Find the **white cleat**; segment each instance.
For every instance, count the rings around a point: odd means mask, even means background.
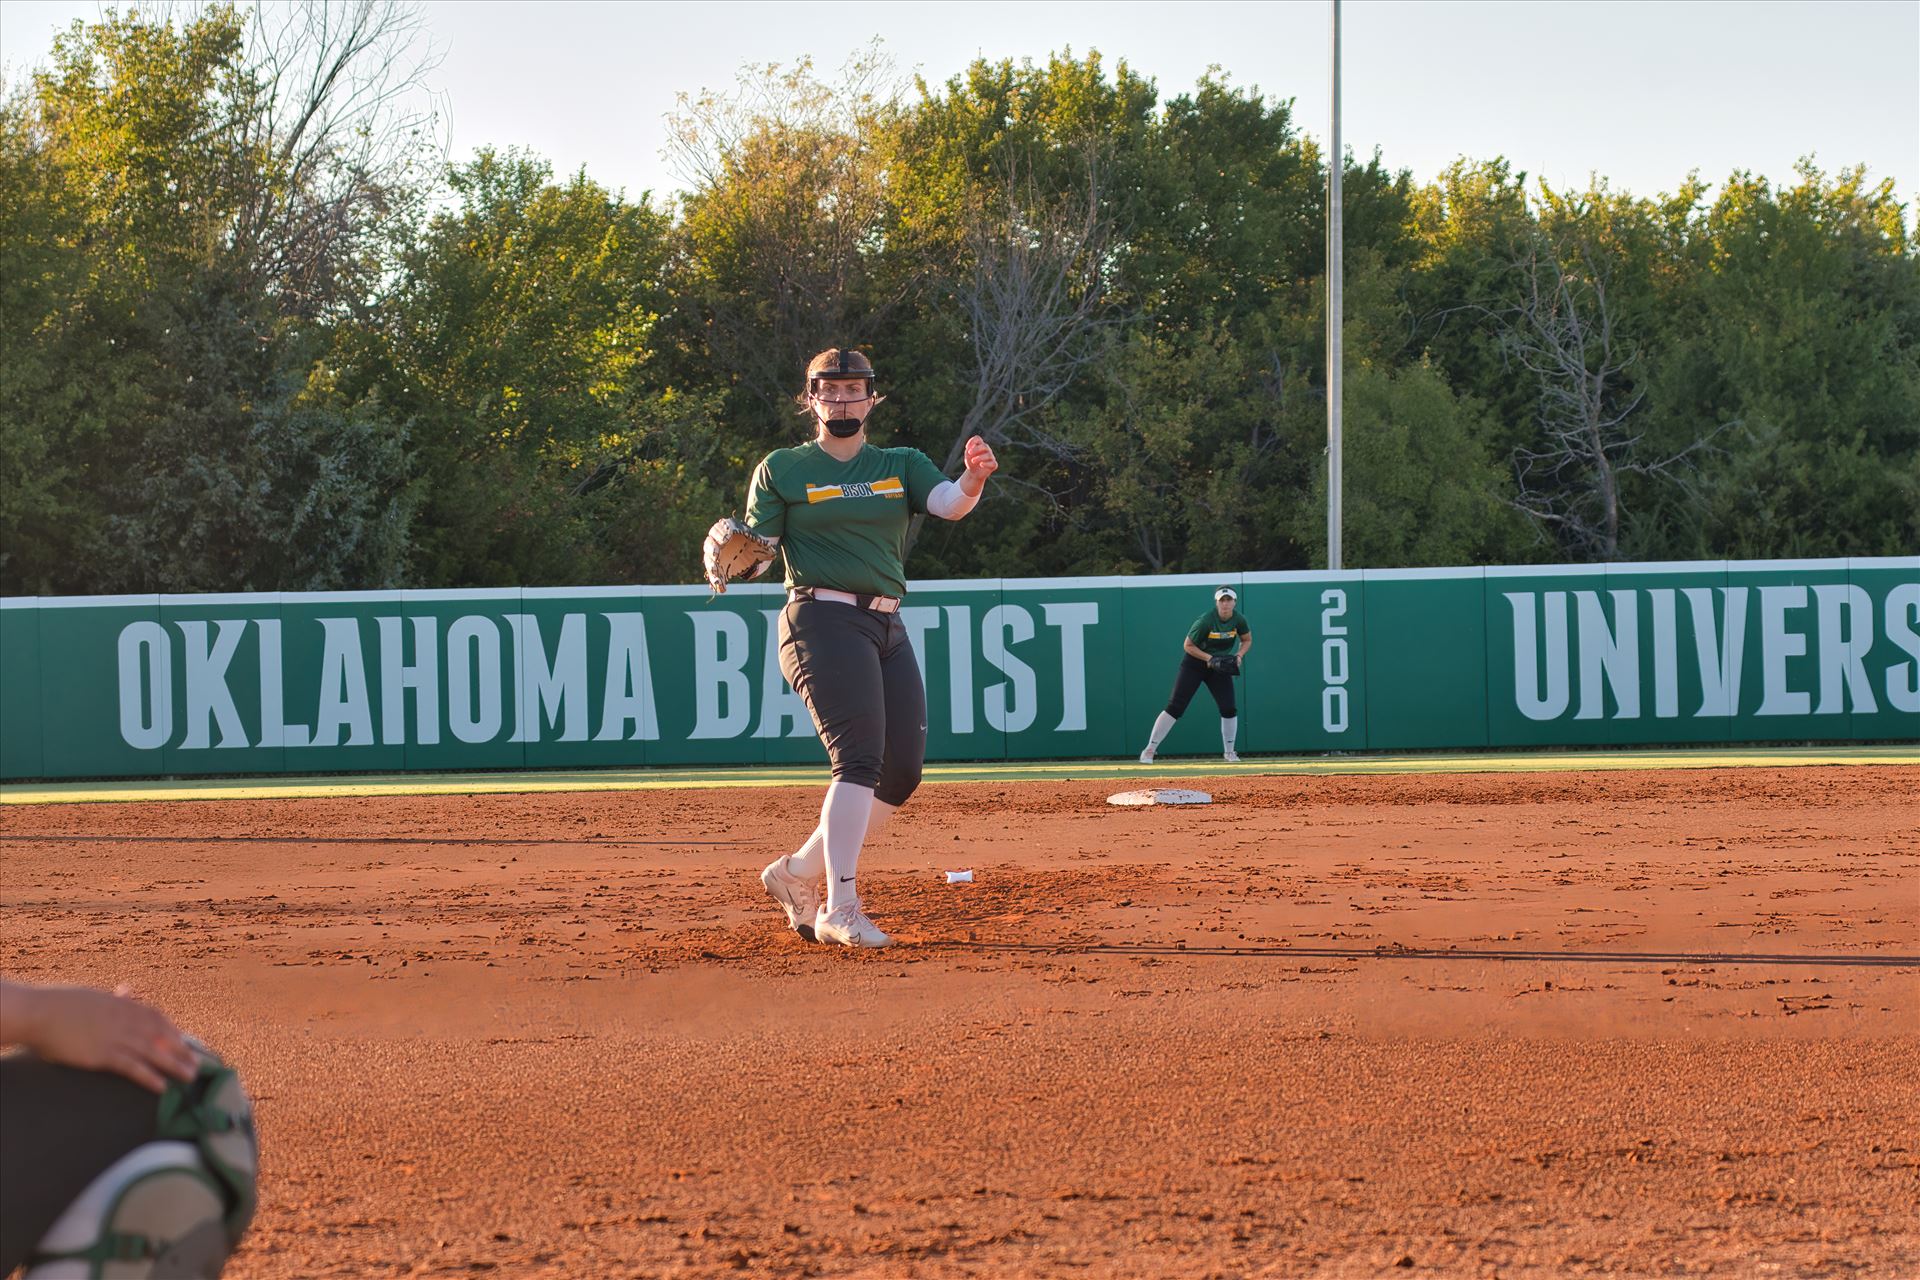
[[[1240,758],[1234,750],[1226,750],[1223,756],[1224,761],[1228,763],[1236,763],[1240,762]]]
[[[816,941],[814,921],[821,907],[821,896],[816,884],[788,873],[786,856],[781,856],[762,871],[760,879],[767,892],[784,910],[790,928],[808,941]]]
[[[854,902],[829,912],[822,906],[814,925],[815,940],[822,943],[864,948],[882,948],[891,944],[892,939],[882,931],[868,918],[859,904]]]
[[[1152,747],[1148,747],[1139,755],[1139,762],[1143,764],[1152,764],[1155,760],[1155,749]]]

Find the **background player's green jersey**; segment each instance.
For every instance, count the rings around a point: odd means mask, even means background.
[[[844,464],[813,442],[772,452],[756,467],[749,489],[746,522],[761,535],[779,538],[787,586],[822,587],[863,594],[903,596],[905,540],[910,516],[926,512],[928,497],[947,478],[923,452],[910,448],[883,449],[868,445]]]
[[[1195,646],[1210,653],[1226,653],[1236,650],[1239,637],[1250,634],[1250,628],[1246,619],[1235,610],[1228,619],[1221,619],[1216,610],[1210,610],[1190,628],[1187,637]]]

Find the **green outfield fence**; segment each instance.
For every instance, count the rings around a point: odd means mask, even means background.
[[[914,582],[903,615],[927,679],[930,760],[1079,758],[1135,755],[1169,692],[1184,633],[1222,583],[1236,587],[1256,641],[1240,684],[1242,753],[1920,739],[1920,556],[1894,558]],[[0,599],[0,779],[806,763],[824,760],[803,706],[780,676],[772,646],[780,589],[756,584],[710,600],[704,587],[577,588]],[[1204,692],[1161,749],[1166,756],[1218,752],[1217,718]]]

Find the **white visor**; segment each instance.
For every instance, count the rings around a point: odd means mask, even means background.
[[[1228,587],[1223,587],[1216,591],[1214,598],[1217,600],[1228,599],[1237,599],[1237,593],[1232,589]]]

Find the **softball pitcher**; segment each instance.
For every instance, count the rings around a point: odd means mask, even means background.
[[[1196,620],[1183,639],[1183,654],[1169,701],[1157,717],[1139,762],[1153,763],[1158,747],[1187,708],[1202,682],[1206,684],[1220,711],[1224,761],[1238,762],[1235,746],[1238,716],[1234,680],[1254,640],[1246,619],[1237,612],[1237,592],[1225,585],[1215,592],[1213,609]]]
[[[978,435],[966,444],[964,475],[953,482],[919,449],[873,447],[866,438],[866,419],[877,405],[872,364],[859,352],[834,347],[809,362],[801,405],[814,419],[814,440],[767,454],[752,474],[745,521],[722,520],[710,532],[703,553],[709,583],[719,592],[736,573],[764,573],[776,553],[783,561],[788,598],[777,627],[781,672],[804,701],[830,758],[832,775],[818,823],[800,849],[769,864],[760,879],[795,931],[814,941],[856,947],[884,947],[892,940],[865,915],[855,882],[860,851],[921,782],[928,715],[922,678],[899,611],[905,588],[903,560],[909,521],[916,512],[956,521],[974,508],[998,462]]]

